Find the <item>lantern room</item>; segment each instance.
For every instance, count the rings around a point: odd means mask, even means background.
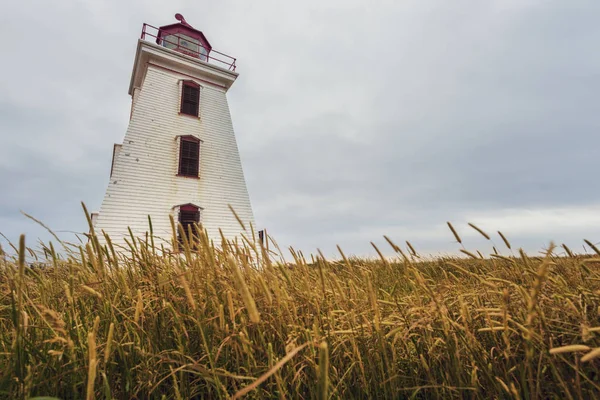
[[[160,27],[158,33],[156,41],[159,45],[200,59],[207,62],[212,47],[202,32],[195,29],[189,24],[186,21],[182,15],[178,13],[174,17],[181,22]]]
[[[141,39],[144,40],[155,41],[158,45],[200,60],[211,63],[235,72],[236,67],[235,63],[236,59],[226,54],[213,49],[204,34],[200,31],[195,29],[186,21],[182,15],[178,13],[174,16],[179,22],[173,24],[157,27],[144,23],[142,30]]]

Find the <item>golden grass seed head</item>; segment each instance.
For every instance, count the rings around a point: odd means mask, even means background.
[[[326,342],[322,342],[319,346],[319,368],[318,388],[319,386],[318,398],[321,400],[328,400],[329,374],[329,351],[328,346]]]
[[[485,238],[488,240],[491,240],[490,236],[481,229],[472,223],[468,223],[468,225],[479,233]]]
[[[583,362],[588,362],[600,357],[600,347],[593,349],[582,357],[581,360]]]
[[[405,241],[407,246],[411,253],[413,257],[418,257],[417,253],[415,249],[409,241]]]
[[[137,289],[137,299],[135,308],[134,319],[134,324],[138,324],[139,321],[143,310],[143,301],[142,294],[140,289]]]
[[[586,239],[583,241],[598,255],[600,255],[600,249],[599,249],[590,241]]]
[[[511,245],[509,241],[507,239],[502,233],[501,231],[497,231],[498,234],[501,238],[506,246],[509,250],[511,249]]]
[[[81,288],[85,291],[101,299],[103,298],[103,295],[92,288],[86,285],[81,285]]]
[[[462,241],[460,237],[455,229],[452,224],[448,221],[447,224],[449,228],[453,234],[455,238],[459,244],[462,244]]]
[[[574,344],[576,345],[570,345],[553,348],[549,350],[549,353],[553,355],[555,354],[559,354],[577,352],[586,352],[591,350],[590,346]]]
[[[94,359],[89,362],[88,372],[88,376],[86,394],[86,400],[93,400],[95,397],[94,387],[97,371],[97,366],[98,360]]]
[[[460,253],[461,252],[465,254],[474,259],[478,259],[480,258],[476,255],[472,253],[465,249],[460,249]]]
[[[232,293],[231,291],[227,291],[227,304],[229,313],[229,317],[231,322],[235,323],[235,312],[233,298]]]
[[[106,346],[104,350],[104,361],[105,365],[108,363],[110,355],[114,332],[114,323],[111,322],[110,324],[108,333],[107,338]]]

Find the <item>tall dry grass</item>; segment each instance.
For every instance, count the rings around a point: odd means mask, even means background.
[[[600,271],[600,256],[577,255],[565,246],[566,257],[551,245],[542,256],[529,256],[522,251],[512,252],[509,240],[499,232],[505,251],[495,248],[490,256],[460,248],[469,258],[443,258],[423,260],[409,242],[405,252],[386,236],[398,259],[364,260],[346,257],[340,250],[341,261],[330,261],[319,255],[308,260],[293,249],[294,264],[284,264],[271,252],[275,245],[263,246],[253,238],[213,245],[203,232],[191,242],[184,241],[181,254],[168,253],[156,246],[151,231],[145,238],[131,238],[126,252],[103,245],[94,232],[86,246],[64,248],[60,257],[53,244],[44,245],[40,253],[27,248],[24,240],[0,253],[0,397],[22,399],[38,396],[53,396],[64,399],[158,398],[163,399],[213,398],[482,398],[592,398],[600,396]],[[462,247],[463,243],[458,233],[450,223],[451,234]],[[30,260],[37,257],[46,267],[32,267]],[[490,235],[474,225],[470,226],[491,241]]]

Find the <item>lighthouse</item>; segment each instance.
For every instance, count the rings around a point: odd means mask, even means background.
[[[189,228],[198,223],[218,245],[222,235],[227,239],[237,238],[244,230],[229,207],[233,208],[250,236],[254,220],[227,100],[227,93],[237,78],[235,58],[215,50],[203,33],[190,25],[180,14],[176,14],[177,23],[158,27],[144,23],[137,46],[129,88],[129,93],[132,99],[129,124],[122,143],[114,145],[109,183],[99,212],[93,217],[95,232],[108,234],[115,245],[124,246],[130,229],[134,236],[143,237],[149,232],[149,216],[152,223],[152,233],[165,248],[170,248],[172,235],[170,216],[183,226],[186,236],[193,230]]]

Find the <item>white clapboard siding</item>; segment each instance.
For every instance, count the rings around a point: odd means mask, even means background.
[[[163,243],[167,248],[171,237],[170,213],[177,220],[177,205],[191,203],[201,208],[201,223],[215,242],[220,242],[219,228],[227,238],[238,237],[242,229],[228,207],[230,203],[249,230],[254,221],[226,96],[227,86],[210,83],[213,77],[200,66],[197,70],[192,68],[178,70],[176,62],[183,56],[171,55],[173,51],[140,41],[132,82],[142,76],[140,85],[129,92],[133,94],[131,118],[121,147],[114,154],[112,173],[95,225],[96,232],[107,232],[115,244],[124,245],[124,238],[129,236],[128,227],[132,229],[135,236],[144,236],[149,229],[148,216],[152,219],[154,235],[165,239]],[[179,157],[179,136],[191,135],[201,139],[199,179],[177,176]],[[199,118],[179,114],[181,79],[193,79],[201,84]],[[149,62],[143,63],[142,54],[146,45],[154,52],[162,52],[159,57],[151,57]],[[186,60],[188,64],[202,62]]]

